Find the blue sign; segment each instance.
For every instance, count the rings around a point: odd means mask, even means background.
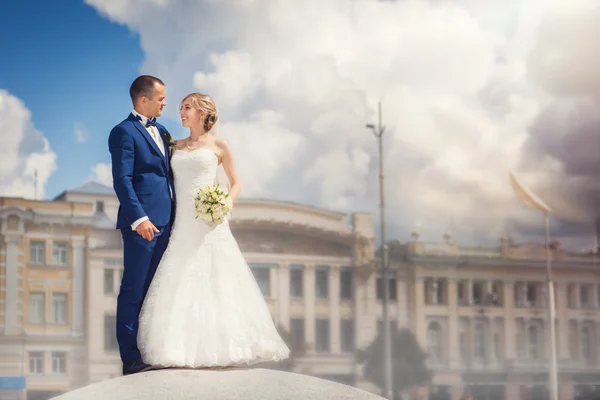
[[[25,376],[0,376],[0,390],[18,390],[26,388],[26,380]]]

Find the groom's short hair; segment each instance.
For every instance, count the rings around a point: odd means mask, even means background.
[[[141,75],[133,81],[130,87],[130,96],[133,103],[135,104],[136,100],[144,96],[151,98],[154,92],[155,86],[157,83],[164,86],[164,83],[160,79],[153,76],[147,75]]]

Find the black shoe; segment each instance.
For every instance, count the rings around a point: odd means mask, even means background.
[[[143,362],[141,358],[139,358],[132,361],[126,362],[123,363],[123,367],[122,372],[124,376],[136,373],[143,372],[150,370],[152,366]]]

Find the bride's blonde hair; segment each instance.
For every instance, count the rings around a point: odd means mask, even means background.
[[[183,103],[186,99],[190,98],[192,99],[192,103],[196,109],[205,113],[206,115],[204,123],[204,129],[206,132],[210,131],[217,121],[218,119],[218,112],[215,104],[213,100],[209,95],[196,92],[188,95],[182,99],[179,106],[180,110],[182,109]]]

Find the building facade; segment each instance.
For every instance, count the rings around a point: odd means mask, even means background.
[[[0,355],[0,400],[26,399],[32,400],[45,399],[87,383],[87,362],[86,358],[84,277],[86,264],[86,245],[93,219],[91,205],[84,203],[35,201],[13,198],[0,198]]]
[[[119,203],[112,189],[94,182],[66,191],[51,202],[0,197],[0,400],[45,399],[59,393],[122,375],[115,330],[116,299],[122,274],[122,240],[114,226]],[[548,321],[545,300],[545,247],[535,244],[517,245],[504,236],[497,248],[462,248],[447,234],[441,244],[425,243],[415,231],[411,243],[390,243],[390,318],[394,327],[411,329],[429,356],[428,365],[434,372],[432,386],[405,393],[405,399],[457,400],[467,390],[477,399],[535,400],[547,398],[548,356]],[[278,327],[288,335],[295,355],[293,370],[377,392],[381,391],[363,379],[363,366],[356,363],[355,350],[369,346],[382,323],[382,281],[376,267],[372,218],[366,213],[345,214],[287,202],[239,199],[230,222],[233,233],[252,270]],[[600,279],[597,260],[592,255],[570,254],[556,246],[551,250],[556,278],[557,326],[561,400],[591,399],[589,393],[599,392]]]
[[[377,312],[373,269],[374,239],[370,215],[362,213],[345,214],[297,204],[264,200],[242,200],[237,201],[230,223],[234,235],[264,295],[274,320],[281,330],[290,335],[293,347],[303,355],[296,359],[293,370],[353,385],[357,384],[357,367],[354,355],[355,348],[367,346],[375,335]],[[121,369],[115,331],[116,299],[122,274],[122,245],[120,232],[114,229],[118,204],[112,189],[95,183],[91,183],[65,192],[57,199],[91,203],[96,218],[89,239],[87,265],[86,289],[88,349],[87,353],[89,381],[93,383],[121,375]]]
[[[547,300],[546,247],[538,244],[515,244],[504,234],[497,248],[462,248],[447,235],[444,243],[433,245],[420,241],[418,233],[413,232],[413,242],[397,247],[391,263],[410,289],[409,324],[423,348],[429,352],[429,365],[435,372],[429,395],[437,399],[455,399],[467,389],[477,399],[502,400],[514,399],[531,400],[548,399],[548,385],[550,336]],[[559,399],[600,399],[600,361],[598,357],[600,344],[600,259],[594,254],[574,254],[561,250],[556,241],[550,251],[554,278],[559,378]]]

